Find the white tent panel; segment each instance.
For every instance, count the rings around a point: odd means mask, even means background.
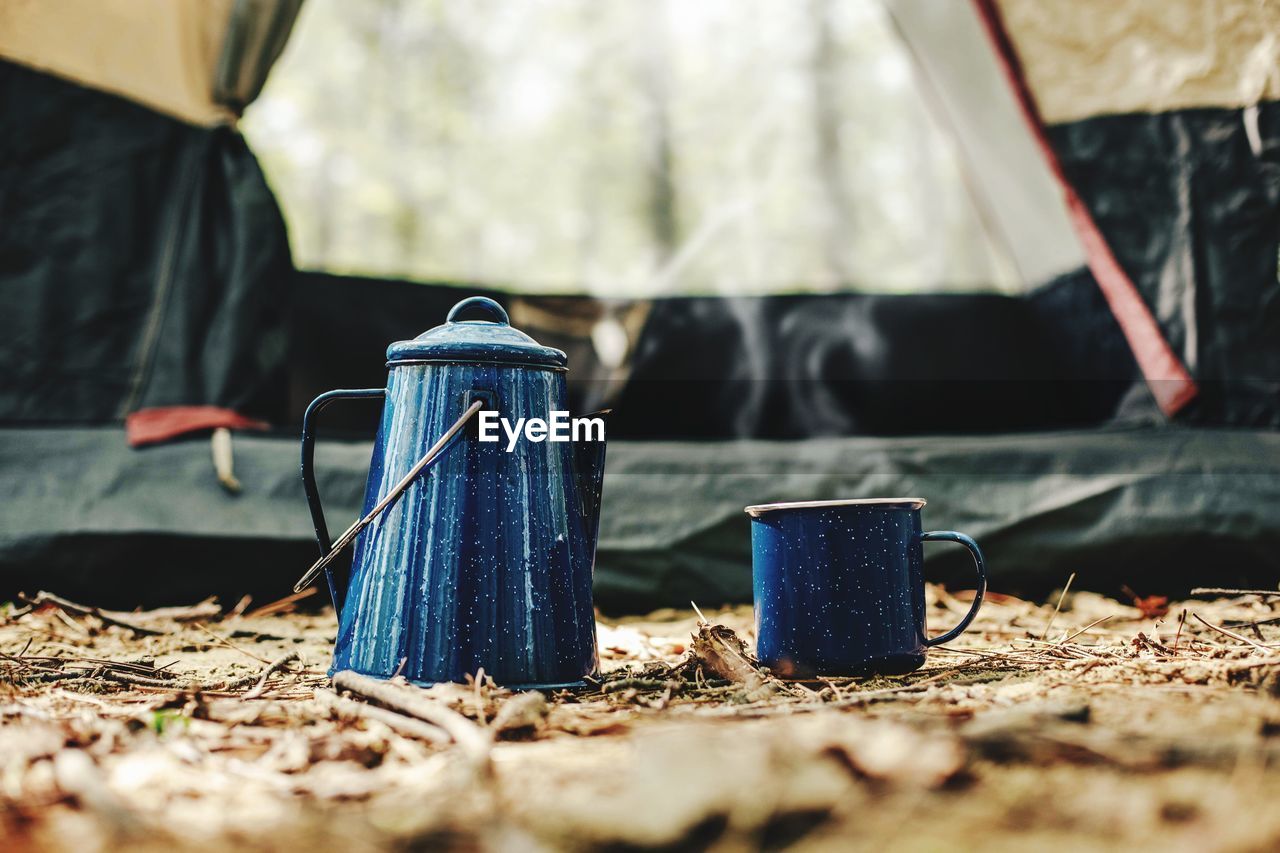
[[[953,134],[972,179],[973,191],[979,197],[991,231],[1000,238],[1026,284],[1035,285],[1085,265],[1085,256],[1068,218],[1060,188],[1025,121],[971,2],[938,3],[934,0],[885,0],[887,7],[914,56],[923,87],[934,94],[933,105]]]

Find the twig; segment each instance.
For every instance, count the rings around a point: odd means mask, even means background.
[[[1059,641],[1059,644],[1064,644],[1099,624],[1114,617],[1113,613],[1102,617],[1090,623],[1089,624]]]
[[[1224,623],[1224,627],[1240,628],[1251,627],[1280,623],[1280,616],[1255,620],[1243,621],[1229,620]]]
[[[35,609],[46,605],[56,607],[61,610],[95,617],[106,623],[129,629],[136,633],[159,636],[170,632],[144,626],[130,620],[127,615],[113,611],[105,611],[99,608],[78,604],[50,593],[41,591],[32,598],[20,596]]]
[[[1190,590],[1190,595],[1256,595],[1263,596],[1280,597],[1280,590],[1243,589],[1200,587]]]
[[[215,682],[199,686],[200,690],[204,691],[226,693],[236,691],[254,684],[252,689],[243,694],[240,698],[258,698],[258,695],[251,695],[263,681],[291,659],[297,657],[296,653],[292,652],[273,662],[269,662],[267,668],[261,672],[250,673],[234,679]]]
[[[697,614],[699,621],[699,625],[710,624],[696,603],[691,600],[690,603],[692,608]]]
[[[480,726],[486,726],[488,722],[486,716],[483,694],[484,668],[480,667],[475,674],[473,681],[473,695],[476,711],[477,721]],[[402,666],[406,662],[402,661]]]
[[[332,682],[335,689],[345,690],[398,712],[423,720],[444,730],[460,746],[472,753],[487,752],[490,740],[486,732],[468,718],[426,696],[425,691],[408,685],[382,681],[374,678],[349,671],[344,671],[333,675]]]
[[[1096,657],[1095,653],[1077,645],[1067,646],[1065,640],[1056,643],[1032,638],[1023,638],[1018,642],[1022,642],[1045,646],[1045,653],[1056,656],[1069,655],[1077,659],[1092,657]]]
[[[300,655],[295,651],[291,651],[270,664],[262,673],[260,678],[252,689],[246,692],[241,698],[247,700],[260,698],[264,691],[270,676],[291,661],[297,660],[301,663]]]
[[[90,631],[70,617],[64,610],[60,608],[54,611],[54,615],[65,625],[70,628],[81,638],[87,638],[91,636]]]
[[[182,686],[174,680],[180,677],[165,669],[158,669],[137,664],[90,658],[58,658],[43,656],[32,656],[17,658],[1,653],[0,658],[13,661],[30,670],[34,670],[40,674],[26,680],[37,682],[47,682],[64,680],[96,678],[136,687],[142,687],[171,691]]]
[[[105,659],[89,657],[79,657],[69,658],[40,655],[27,655],[18,658],[0,651],[0,658],[26,663],[34,662],[47,663],[55,663],[60,666],[71,665],[77,665],[104,666],[119,669],[127,669],[144,674],[152,674],[163,671],[154,667],[127,661],[116,661]]]
[[[959,649],[944,645],[931,647],[931,652],[936,651],[965,655],[982,659],[991,659],[1007,661],[1019,664],[1041,665],[1044,659],[1032,650],[1034,657],[1028,658],[1022,655],[1026,650],[1013,650],[1013,652],[996,652],[973,649]],[[1014,656],[1015,652],[1018,656]]]
[[[1076,575],[1074,571],[1069,577],[1060,595],[1056,606],[1046,626],[1042,635],[1041,640],[1045,640],[1060,610],[1064,600]]]
[[[42,590],[31,598],[21,597],[35,608],[47,605],[52,605],[64,611],[96,617],[106,623],[129,629],[139,634],[164,635],[173,631],[151,627],[142,623],[159,622],[181,622],[218,616],[222,611],[215,598],[208,598],[192,606],[167,607],[129,613],[80,604]]]
[[[171,681],[137,675],[131,672],[109,668],[105,668],[98,672],[91,674],[104,679],[128,685],[154,688],[171,691],[181,686]]]
[[[443,729],[432,724],[376,706],[343,697],[332,691],[321,688],[314,691],[314,697],[321,708],[342,719],[355,720],[372,720],[387,726],[398,734],[438,745],[444,745],[452,742],[452,737]]]
[[[542,724],[548,713],[548,703],[546,697],[534,690],[518,694],[507,700],[499,707],[490,727],[496,733],[536,728]]]
[[[291,594],[246,613],[244,618],[256,618],[274,614],[291,612],[297,602],[315,594],[318,588],[313,586]]]
[[[1228,637],[1265,651],[1269,651],[1273,648],[1280,647],[1278,644],[1262,644],[1220,626],[1215,625],[1202,618],[1198,613],[1192,613],[1193,617],[1209,628]]]
[[[194,605],[156,608],[150,610],[138,611],[125,614],[130,619],[136,621],[150,621],[154,620],[163,621],[189,622],[221,616],[222,610],[215,597],[209,597]]]
[[[633,678],[623,678],[608,682],[601,686],[599,692],[603,694],[611,694],[633,689],[639,691],[656,691],[666,688],[672,681],[664,678],[655,678],[635,677]]]

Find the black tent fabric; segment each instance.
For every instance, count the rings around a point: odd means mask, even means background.
[[[287,302],[292,268],[283,220],[254,158],[239,135],[227,127],[193,127],[123,99],[0,60],[0,270],[0,360],[8,377],[0,387],[0,419],[7,423],[112,423],[149,406],[211,405],[278,422],[286,417]]]
[[[625,380],[595,380],[590,339],[556,341],[575,350],[569,375],[572,409],[583,412],[601,398],[611,407],[610,436],[621,439],[792,439],[831,435],[963,434],[1061,428],[1158,418],[1121,332],[1090,275],[1084,270],[1060,277],[1023,298],[990,294],[834,294],[755,297],[675,297],[652,300]],[[452,304],[467,294],[487,295],[514,309],[529,299],[484,289],[299,273],[295,284],[291,329],[291,420],[296,424],[310,399],[334,387],[376,387],[385,383],[384,351],[390,341],[412,337],[438,322]],[[377,426],[376,412],[354,406],[326,411],[324,427],[347,437],[367,435]],[[559,297],[561,311],[592,300],[588,297]]]
[[[1263,103],[1248,119],[1240,109],[1189,109],[1166,113],[1099,116],[1049,127],[1049,137],[1070,181],[1087,203],[1110,246],[1157,317],[1171,345],[1191,369],[1201,390],[1183,418],[1193,423],[1280,428],[1280,284],[1277,280],[1277,262],[1280,257],[1280,103]]]
[[[595,584],[596,601],[609,612],[635,612],[661,607],[751,600],[747,504],[770,500],[901,495],[924,495],[926,526],[966,531],[983,543],[993,586],[1003,592],[1047,593],[1077,572],[1076,586],[1117,594],[1121,585],[1148,592],[1175,592],[1196,585],[1273,584],[1280,567],[1280,532],[1272,510],[1280,500],[1280,434],[1270,431],[1137,427],[980,436],[818,438],[799,441],[613,441],[609,450]],[[300,486],[296,437],[245,435],[235,438],[236,472],[245,489],[237,496],[217,488],[206,441],[186,440],[134,451],[113,428],[0,429],[0,488],[7,495],[0,537],[0,587],[5,595],[45,588],[115,606],[189,601],[213,592],[232,602],[247,593],[270,600],[284,595],[314,557],[317,549]],[[332,528],[344,526],[360,510],[372,443],[323,441],[316,452],[318,480]],[[971,582],[965,555],[940,547],[927,551],[927,575],[963,588]]]
[[[1121,414],[1120,403],[1135,391],[1136,368],[1119,331],[1087,272],[1062,277],[1025,298],[988,294],[905,295],[839,294],[745,298],[675,298],[655,301],[639,343],[629,379],[616,400],[611,434],[621,438],[668,439],[797,439],[817,436],[967,434],[1067,428],[1108,422]]]

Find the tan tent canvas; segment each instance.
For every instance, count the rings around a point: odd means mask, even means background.
[[[151,108],[190,123],[205,126],[231,122],[260,89],[267,70],[282,48],[302,0],[1,0],[0,5],[0,57],[98,89],[127,97]]]

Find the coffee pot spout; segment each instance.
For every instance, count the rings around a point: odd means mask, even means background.
[[[598,536],[606,454],[605,426],[609,409],[588,415],[584,420],[599,421],[599,427],[585,429],[585,434],[574,442],[574,461],[579,497],[587,538],[594,552]]]

